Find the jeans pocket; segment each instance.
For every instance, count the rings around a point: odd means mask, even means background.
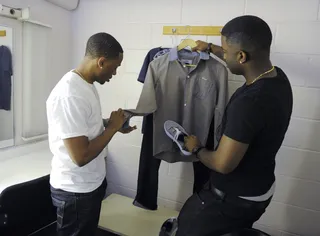
[[[63,224],[63,220],[65,209],[66,202],[58,199],[54,197],[52,197],[52,200],[53,204],[57,209],[57,224],[58,228],[61,228]]]

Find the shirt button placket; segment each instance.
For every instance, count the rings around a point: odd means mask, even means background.
[[[184,107],[188,106],[187,105],[187,101],[185,99]],[[191,76],[187,75],[187,79],[191,78],[189,77]],[[189,81],[186,82],[189,83]]]

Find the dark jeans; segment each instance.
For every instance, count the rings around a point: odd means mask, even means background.
[[[101,205],[103,199],[105,195],[107,184],[105,179],[100,187],[92,192],[88,193],[73,193],[64,191],[59,189],[55,189],[51,186],[51,193],[53,204],[57,209],[57,231],[59,236],[85,236],[94,235],[97,230],[100,215]]]
[[[255,202],[246,200],[233,196],[225,195],[223,198],[208,187],[199,192],[192,195],[187,201],[183,207],[178,218],[178,231],[176,236],[219,236],[244,228],[251,228],[254,222],[256,222],[261,217],[271,200],[263,202]]]

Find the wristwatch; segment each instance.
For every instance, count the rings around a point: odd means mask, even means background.
[[[192,151],[193,155],[194,153],[197,159],[198,157],[199,152],[205,147],[199,147],[201,146],[194,148]]]
[[[212,43],[208,43],[207,51],[210,55]]]

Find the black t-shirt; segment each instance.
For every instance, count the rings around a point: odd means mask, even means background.
[[[234,140],[244,143],[249,144],[249,148],[238,166],[234,171],[226,175],[221,174],[213,171],[211,175],[211,184],[222,191],[231,194],[239,196],[259,196],[265,194],[271,187],[275,180],[274,169],[275,171],[275,157],[284,139],[289,124],[292,111],[293,99],[291,86],[286,75],[280,68],[276,67],[277,72],[277,76],[273,78],[263,78],[250,85],[245,84],[235,92],[228,103],[222,123],[222,130],[223,134]]]

